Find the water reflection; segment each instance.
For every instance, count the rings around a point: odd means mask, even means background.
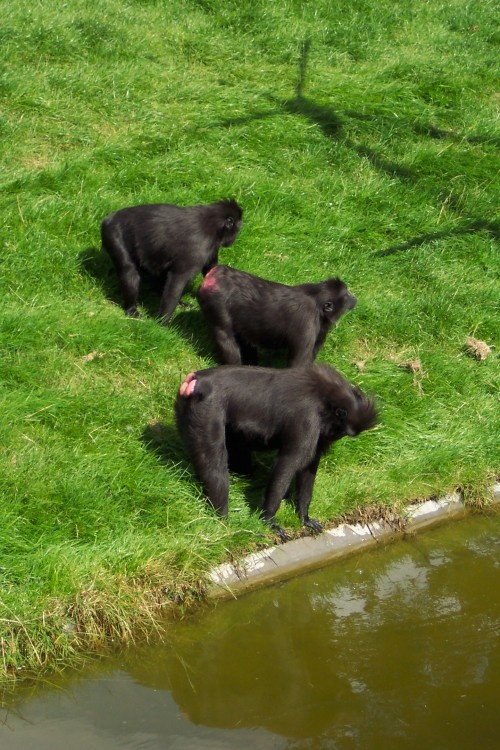
[[[64,683],[64,692],[44,691],[32,701],[21,702],[8,718],[6,750],[66,747],[70,732],[72,749],[91,748],[281,748],[289,750],[371,748],[499,748],[500,722],[497,702],[500,691],[500,580],[498,519],[474,518],[420,537],[348,559],[329,568],[218,606],[173,627],[170,645],[145,648],[126,655],[106,677],[93,675],[77,683]]]
[[[498,659],[499,607],[496,535],[480,533],[484,520],[474,519],[462,527],[450,527],[421,538],[346,562],[339,566],[292,581],[272,591],[265,589],[237,602],[218,607],[202,621],[194,620],[175,632],[171,651],[150,650],[127,666],[137,681],[170,691],[191,722],[211,727],[264,727],[271,733],[290,738],[322,737],[367,740],[380,730],[382,736],[402,736],[414,725],[439,722],[440,715],[449,717],[447,733],[461,744],[465,731],[476,744],[476,724],[481,718],[498,723],[497,712],[490,716],[494,700],[487,690],[500,691],[499,671],[493,672],[492,659]],[[474,692],[476,684],[483,687],[484,694],[480,702]],[[485,726],[480,732],[487,742],[488,731]],[[473,531],[479,536],[475,543],[469,536]],[[485,544],[490,550],[490,556],[483,554]]]

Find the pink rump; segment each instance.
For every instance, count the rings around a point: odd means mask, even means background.
[[[218,285],[217,281],[215,277],[215,273],[217,270],[217,266],[214,266],[205,276],[200,288],[200,291],[206,292],[210,292],[218,290]]]
[[[184,397],[190,397],[194,391],[196,384],[195,373],[191,371],[186,377],[181,385],[179,390],[179,394]]]

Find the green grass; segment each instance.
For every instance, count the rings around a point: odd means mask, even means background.
[[[190,370],[214,364],[210,340],[191,291],[166,330],[147,313],[158,300],[149,298],[141,320],[126,319],[117,303],[116,286],[98,246],[100,219],[112,210],[135,203],[164,201],[188,204],[235,196],[245,208],[245,225],[236,244],[221,253],[222,262],[289,284],[341,275],[360,299],[357,308],[332,332],[320,357],[379,398],[381,426],[354,441],[342,441],[322,462],[312,506],[313,515],[326,522],[367,503],[394,505],[463,485],[471,497],[481,497],[498,466],[495,353],[482,363],[467,356],[462,345],[469,334],[495,345],[498,262],[498,93],[495,89],[498,33],[493,2],[334,1],[170,2],[46,0],[42,3],[1,2],[0,145],[2,168],[0,422],[0,678],[75,661],[75,654],[126,640],[148,628],[158,608],[196,594],[207,567],[260,545],[271,537],[253,510],[266,480],[264,465],[253,483],[233,479],[228,523],[221,523],[208,512],[173,426],[172,405],[181,378]],[[285,503],[279,517],[288,528],[299,530],[293,512]],[[404,364],[419,358],[423,372],[410,373]]]

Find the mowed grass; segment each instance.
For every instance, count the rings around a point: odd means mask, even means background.
[[[143,202],[200,203],[234,195],[245,209],[245,225],[235,245],[221,253],[221,262],[290,284],[340,275],[359,298],[358,306],[331,333],[320,356],[379,399],[380,427],[334,448],[321,464],[311,510],[324,523],[368,504],[395,506],[460,486],[471,499],[483,499],[498,466],[497,349],[483,362],[466,355],[463,342],[470,334],[494,347],[498,329],[498,150],[497,31],[494,2],[291,1],[215,2],[53,1],[28,3],[1,2],[0,150],[2,164],[0,426],[0,676],[4,678],[74,661],[76,654],[128,640],[147,629],[161,605],[174,609],[177,601],[195,596],[209,566],[273,540],[256,512],[270,462],[263,458],[254,482],[232,479],[229,520],[220,523],[208,510],[175,431],[172,406],[178,386],[187,371],[215,365],[210,337],[194,300],[195,283],[167,329],[152,317],[158,298],[148,292],[141,320],[128,320],[120,309],[115,280],[99,248],[99,222],[110,210]],[[299,531],[293,509],[284,502],[279,519],[289,529]]]

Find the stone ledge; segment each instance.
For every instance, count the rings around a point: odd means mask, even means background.
[[[320,567],[332,560],[389,540],[409,532],[414,532],[438,523],[465,516],[468,511],[459,492],[455,492],[441,498],[429,500],[420,503],[409,505],[403,515],[406,521],[403,533],[381,520],[368,524],[349,524],[343,523],[332,529],[326,530],[317,536],[304,537],[279,545],[273,546],[247,556],[236,563],[225,563],[214,568],[209,574],[208,597],[213,598],[222,598],[235,597],[237,593],[289,577],[294,573]],[[493,489],[492,503],[500,502],[500,483],[496,483]]]

